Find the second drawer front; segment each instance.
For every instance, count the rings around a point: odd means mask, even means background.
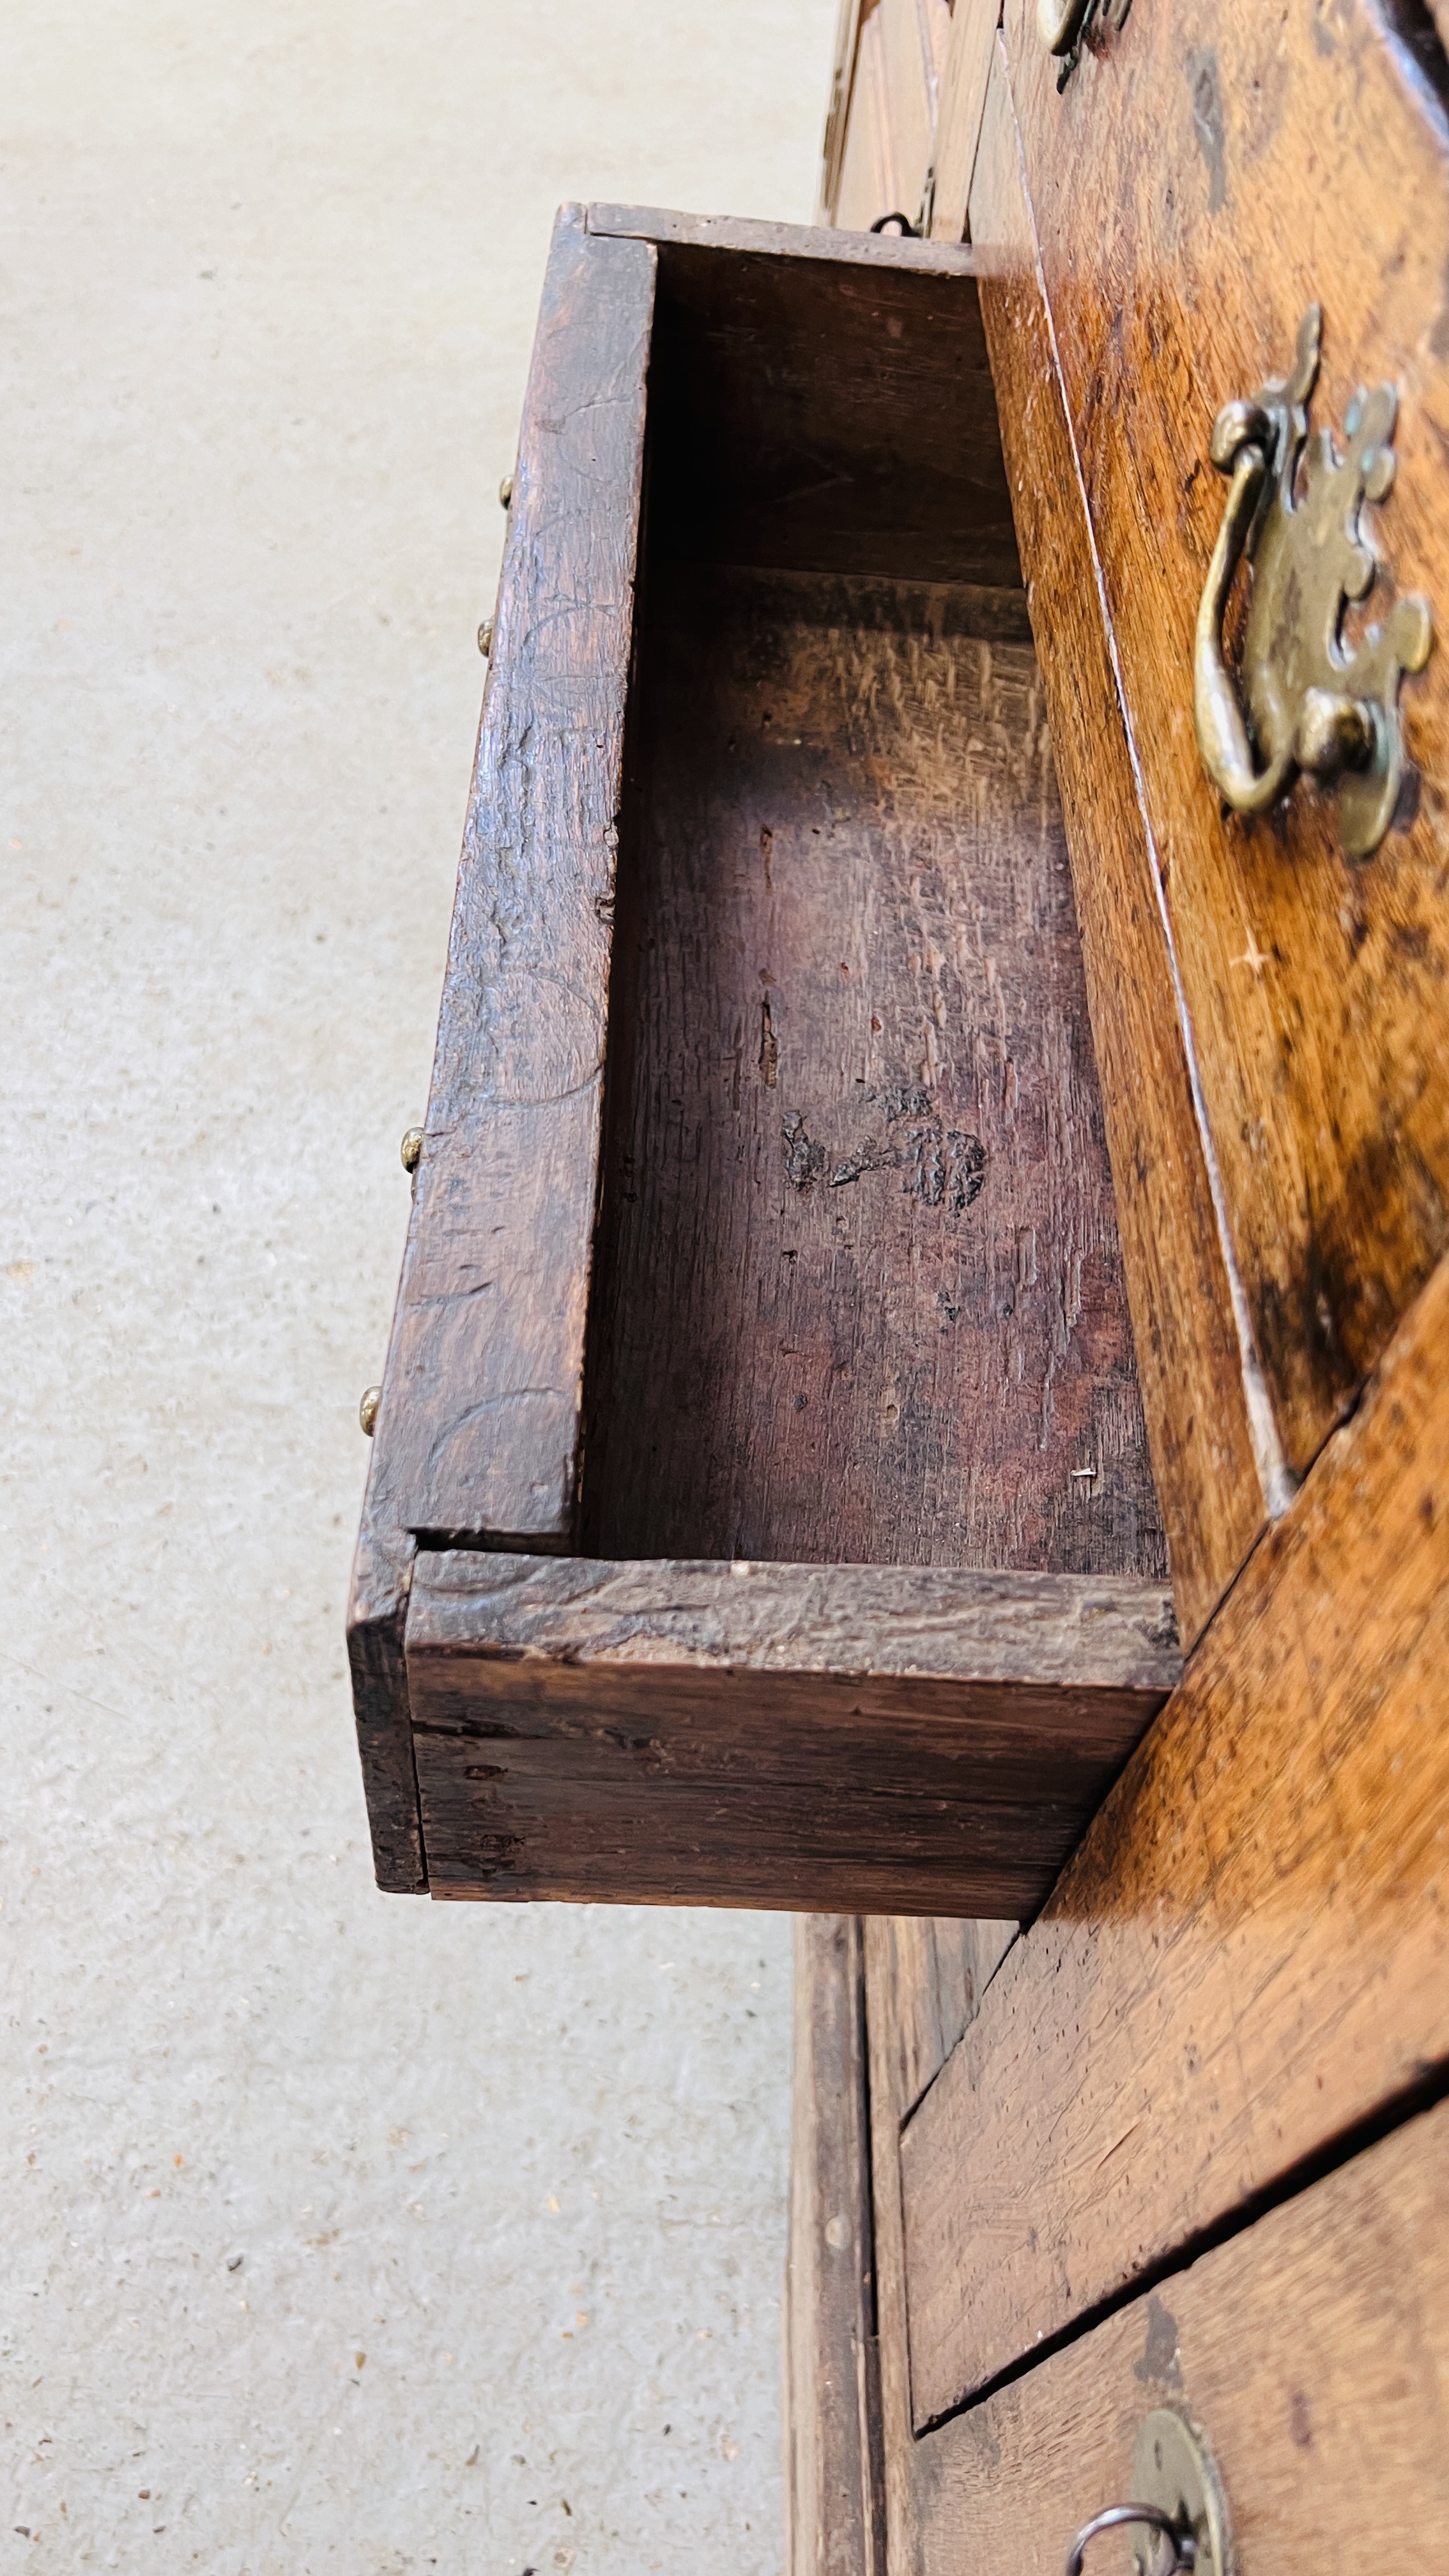
[[[1182,2408],[1200,2425],[1221,2477],[1242,2576],[1324,2563],[1349,2576],[1432,2560],[1449,2544],[1449,2106],[1440,2105],[916,2446],[912,2468],[914,2564],[927,2576],[1057,2576],[1073,2533],[1099,2508],[1127,2499],[1136,2432],[1151,2409]],[[1086,2564],[1114,2576],[1127,2566],[1127,2536],[1097,2540]]]

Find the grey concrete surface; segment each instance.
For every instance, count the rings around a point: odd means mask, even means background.
[[[787,2143],[788,1923],[760,1916],[429,1907],[373,1891],[340,1647],[345,1580],[365,1461],[354,1408],[383,1351],[408,1194],[396,1140],[422,1108],[481,676],[473,635],[495,585],[499,515],[553,203],[589,193],[787,218],[808,217],[835,0],[697,4],[220,0],[9,0],[0,35],[0,575],[3,1512],[4,2221],[0,2295],[0,2568],[206,2569],[209,2576],[772,2572],[781,2564],[777,2357]]]

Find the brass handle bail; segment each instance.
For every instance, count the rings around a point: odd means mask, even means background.
[[[1222,408],[1215,421],[1209,449],[1212,464],[1231,481],[1197,616],[1194,647],[1194,711],[1197,742],[1206,773],[1225,805],[1246,818],[1265,814],[1307,773],[1323,788],[1340,786],[1340,830],[1346,855],[1371,857],[1394,818],[1406,768],[1397,705],[1401,676],[1422,667],[1433,639],[1429,603],[1415,596],[1396,601],[1385,627],[1371,625],[1355,650],[1341,640],[1345,606],[1368,595],[1381,566],[1360,518],[1363,501],[1384,499],[1393,483],[1396,394],[1388,384],[1357,394],[1344,420],[1349,452],[1341,458],[1330,432],[1321,431],[1308,450],[1301,492],[1297,488],[1320,352],[1322,310],[1314,304],[1301,322],[1294,373]],[[1242,648],[1242,693],[1229,670],[1223,645],[1223,622],[1235,577],[1245,555],[1255,567]]]
[[[1089,2519],[1075,2537],[1065,2560],[1064,2576],[1083,2576],[1084,2554],[1090,2541],[1105,2530],[1134,2525],[1153,2530],[1166,2545],[1152,2571],[1152,2576],[1188,2576],[1196,2564],[1196,2546],[1192,2530],[1177,2525],[1167,2510],[1148,2503],[1130,2503],[1107,2507]]]

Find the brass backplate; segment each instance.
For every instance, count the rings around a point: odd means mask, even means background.
[[[1302,771],[1338,792],[1340,833],[1346,856],[1372,856],[1395,817],[1406,770],[1397,700],[1403,675],[1423,668],[1433,638],[1428,601],[1404,596],[1353,642],[1343,631],[1348,607],[1366,599],[1380,573],[1380,558],[1362,519],[1363,504],[1386,500],[1394,479],[1395,388],[1385,383],[1357,392],[1345,413],[1343,453],[1327,427],[1308,434],[1308,406],[1320,365],[1321,311],[1315,304],[1300,324],[1295,369],[1220,411],[1212,434],[1211,461],[1234,479],[1200,609],[1195,667],[1195,716],[1204,765],[1227,805],[1244,814],[1262,813],[1289,792]],[[1238,561],[1245,553],[1253,565],[1238,681],[1228,672],[1222,646],[1223,618]]]

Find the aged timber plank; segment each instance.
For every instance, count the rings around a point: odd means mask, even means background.
[[[936,83],[934,21],[947,17],[939,0],[877,0],[861,13],[835,208],[835,221],[842,229],[866,229],[882,215],[899,211],[915,222],[931,153]]]
[[[408,1621],[409,1686],[432,1892],[438,1896],[555,1897],[819,1908],[828,1895],[856,1891],[854,1910],[1031,1914],[1178,1669],[1169,1604],[1163,1587],[1129,1580],[968,1574],[945,1569],[563,1560],[443,1552],[419,1557]]]
[[[597,1184],[601,1089],[626,690],[632,635],[647,354],[653,305],[654,254],[646,244],[588,236],[581,208],[564,209],[554,235],[526,401],[421,1163],[380,1407],[368,1508],[390,1526],[563,1547],[573,1531],[586,1303]]]
[[[1252,1351],[1246,1368],[1203,1135],[1195,1109],[1191,1058],[1130,741],[1124,726],[1112,642],[1042,295],[1003,59],[996,53],[972,192],[971,221],[1017,527],[1042,654],[1042,675],[1073,872],[1137,1360],[1157,1488],[1169,1540],[1180,1624],[1187,1645],[1198,1635],[1263,1525],[1272,1463],[1254,1447]]]
[[[770,221],[594,202],[585,211],[589,234],[695,248],[720,249],[784,260],[828,263],[831,268],[874,268],[881,271],[969,277],[977,272],[970,247],[959,242],[913,239]]]
[[[876,2352],[873,2250],[860,1919],[841,1915],[801,1915],[795,1923],[794,2048],[789,2237],[785,2292],[787,2576],[884,2576],[884,2506]]]
[[[1367,0],[1325,0],[1284,20],[1246,0],[1184,0],[1106,29],[1060,98],[1036,31],[1036,0],[1006,0],[1004,32],[1044,275],[1140,768],[1246,1300],[1290,1470],[1302,1474],[1449,1242],[1449,908],[1443,866],[1449,818],[1449,515],[1443,508],[1448,431],[1449,69],[1419,10]],[[1402,695],[1409,750],[1419,770],[1417,807],[1363,866],[1342,857],[1333,800],[1299,792],[1273,821],[1225,820],[1196,753],[1192,707],[1193,627],[1226,490],[1207,458],[1216,409],[1289,368],[1300,318],[1314,300],[1324,307],[1323,362],[1312,415],[1339,435],[1357,387],[1387,379],[1398,392],[1394,492],[1372,521],[1390,569],[1361,614],[1380,618],[1394,593],[1423,592],[1433,604],[1442,642]],[[1425,80],[1422,49],[1397,31],[1428,39],[1438,79]]]
[[[842,165],[851,108],[862,0],[840,0],[832,62],[830,97],[822,145],[819,197],[820,221],[825,224],[833,223],[839,195]]]
[[[876,2317],[888,2576],[918,2576],[920,2535],[918,2482],[932,2476],[932,2444],[914,2439],[910,2404],[905,2261],[900,2161],[902,2125],[955,2039],[975,2016],[990,1977],[1016,1934],[1015,1924],[871,1916],[862,1922],[868,2067]]]
[[[347,1621],[347,1640],[357,1736],[377,1884],[388,1893],[424,1893],[427,1886],[406,1680],[405,1629],[415,1544],[409,1534],[379,1529],[370,1509],[365,1509],[353,1565]]]
[[[912,2576],[918,2544],[915,2486],[920,2446],[914,2438],[910,2398],[904,2235],[900,2164],[901,2123],[904,2115],[902,2058],[897,2036],[895,1984],[889,1937],[892,1918],[864,1917],[863,1932],[877,2343],[886,2533],[885,2576]]]
[[[589,241],[580,209],[565,209],[555,232],[526,402],[487,690],[458,886],[429,1111],[381,1400],[347,1621],[357,1725],[379,1885],[401,1893],[425,1887],[402,1644],[416,1532],[438,1529],[566,1545],[574,1513],[585,1302],[596,1188],[608,948],[639,507],[645,366],[652,309],[654,254],[644,243]],[[472,1113],[487,1103],[486,1144]]]
[[[890,2089],[901,2124],[911,2115],[977,2012],[986,1989],[1019,1932],[1016,1922],[952,1917],[884,1917],[871,1921],[872,2010],[889,2033],[894,2059]]]
[[[652,572],[632,760],[643,811],[628,833],[615,938],[608,1118],[589,1365],[580,1547],[592,1556],[910,1562],[1157,1576],[1167,1568],[1144,1426],[1070,872],[1022,593],[700,567]],[[977,346],[974,283],[949,286]],[[661,332],[670,271],[661,252]]]
[[[966,234],[969,199],[992,64],[995,58],[999,0],[955,0],[941,89],[935,148],[935,184],[930,231],[934,239],[960,243]]]
[[[1331,1441],[1290,1511],[1261,1544],[1189,1665],[1183,1684],[1117,1785],[1036,1925],[1010,1951],[981,2012],[926,2097],[902,2144],[915,2419],[924,2424],[1328,2146],[1449,2057],[1449,1742],[1443,1720],[1449,1624],[1448,1264],[1411,1310],[1359,1415]]]
[[[1449,2106],[1440,2105],[1360,2156],[914,2447],[915,2568],[924,2576],[1057,2576],[1072,2533],[1089,2513],[1125,2494],[1138,2426],[1153,2406],[1184,2408],[1204,2430],[1223,2481],[1241,2565],[1254,2570],[1327,2563],[1347,2576],[1379,2576],[1385,2565],[1439,2560],[1449,2545]]]

